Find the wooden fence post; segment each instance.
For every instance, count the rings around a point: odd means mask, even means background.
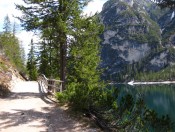
[[[63,90],[62,89],[63,81],[59,80],[51,79],[47,79],[44,74],[42,74],[40,80],[41,78],[40,84],[43,85],[44,85],[48,88],[46,88],[48,92],[49,95],[53,95],[57,92],[62,92]]]
[[[62,92],[62,82],[60,82],[60,92]]]
[[[55,80],[52,80],[52,93],[56,94],[54,93],[56,93],[56,89]]]
[[[52,91],[51,90],[51,85],[50,87],[51,83],[49,79],[48,81],[48,92]]]

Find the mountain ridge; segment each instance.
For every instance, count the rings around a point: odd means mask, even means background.
[[[102,53],[101,55],[102,61],[101,65],[105,70],[102,77],[106,80],[115,81],[123,81],[130,80],[134,78],[139,80],[138,74],[143,73],[158,72],[162,70],[175,64],[175,56],[174,52],[175,34],[173,34],[174,29],[173,28],[175,19],[172,16],[173,11],[168,9],[162,10],[157,6],[149,0],[145,1],[133,0],[109,0],[104,4],[102,12],[100,14],[100,18],[105,27],[105,29],[102,36],[102,40],[101,44],[102,48]]]

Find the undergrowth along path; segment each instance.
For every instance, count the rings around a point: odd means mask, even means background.
[[[56,104],[47,98],[43,92],[44,90],[39,86],[37,82],[33,81],[29,81],[27,82],[23,81],[19,81],[14,87],[10,96],[7,98],[0,99],[0,132],[14,132],[12,131],[19,132],[72,132],[96,132],[97,130],[89,127],[87,124],[71,118],[65,111],[65,109],[56,106]]]

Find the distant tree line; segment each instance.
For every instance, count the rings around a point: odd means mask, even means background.
[[[12,24],[8,16],[8,14],[4,19],[3,31],[0,34],[0,49],[11,62],[15,66],[17,67],[19,71],[25,71],[25,65],[24,67],[25,59],[25,54],[24,49],[21,44],[19,40],[16,36],[16,24],[15,22]]]

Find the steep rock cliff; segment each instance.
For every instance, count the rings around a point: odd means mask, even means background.
[[[101,56],[102,58],[102,62],[101,66],[105,69],[103,76],[106,79],[112,81],[121,81],[133,78],[136,73],[141,72],[155,72],[159,71],[168,66],[174,64],[175,60],[174,54],[169,49],[174,47],[170,46],[174,45],[175,39],[174,31],[172,27],[175,25],[174,21],[175,21],[172,11],[168,10],[162,10],[157,6],[149,0],[109,0],[104,4],[103,9],[100,15],[101,20],[105,27],[105,30],[102,36],[102,52]],[[172,29],[173,31],[169,30]]]

